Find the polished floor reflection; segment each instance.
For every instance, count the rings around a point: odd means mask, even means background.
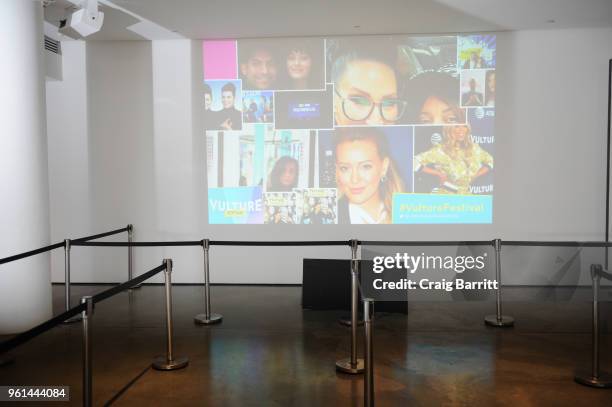
[[[195,326],[192,317],[202,311],[202,286],[174,286],[175,356],[189,356],[190,366],[179,371],[159,372],[149,368],[153,357],[165,351],[163,286],[146,286],[130,293],[122,293],[96,306],[94,317],[94,404],[120,406],[361,406],[363,402],[363,377],[335,373],[334,361],[348,356],[349,330],[336,322],[343,312],[301,310],[301,287],[217,286],[212,288],[214,311],[224,315],[221,325]],[[569,405],[612,406],[612,390],[592,389],[573,383],[573,370],[590,364],[590,304],[586,302],[506,303],[504,311],[517,319],[515,328],[499,329],[484,327],[483,316],[494,312],[494,303],[410,303],[409,315],[375,314],[375,373],[376,401],[379,406],[549,406]],[[79,323],[55,328],[12,352],[16,363],[0,368],[0,385],[71,385],[71,405],[81,405],[81,332]],[[602,304],[602,369],[612,372],[612,303]],[[74,304],[80,296],[105,290],[107,286],[74,286]],[[58,314],[63,308],[62,286],[54,286],[54,309]]]

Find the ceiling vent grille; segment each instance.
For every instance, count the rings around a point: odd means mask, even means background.
[[[44,38],[44,46],[47,51],[60,55],[61,55],[61,45],[60,41],[55,40],[45,35]]]

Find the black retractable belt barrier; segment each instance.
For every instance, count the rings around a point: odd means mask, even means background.
[[[352,243],[349,241],[229,241],[211,240],[209,245],[228,246],[346,246]]]
[[[95,242],[77,241],[73,241],[73,246],[88,246],[111,247],[143,247],[186,246],[201,246],[201,241],[166,241],[168,242],[161,241],[139,242]]]
[[[4,342],[0,343],[0,356],[4,356],[3,354],[45,332],[69,319],[74,318],[77,314],[82,313],[83,336],[83,406],[92,406],[92,337],[92,321],[94,304],[109,298],[136,285],[162,271],[166,270],[166,310],[167,332],[171,335],[172,329],[171,300],[170,294],[171,282],[169,277],[173,262],[169,259],[165,259],[163,264],[131,280],[92,296],[82,297],[80,304],[34,327],[27,331],[17,335]],[[170,335],[167,339],[170,360],[175,363],[183,361],[186,366],[186,359],[173,360],[171,352],[172,346]]]
[[[379,246],[464,246],[468,245],[481,246],[491,245],[492,241],[487,241],[360,241],[360,245]]]
[[[73,242],[80,241],[87,241],[91,240],[98,239],[109,236],[127,231],[129,231],[129,227],[123,227],[125,228],[121,228],[107,232],[102,233],[85,237],[74,239],[73,238]]]
[[[568,247],[612,247],[612,242],[587,242],[565,241],[516,241],[504,240],[504,246],[526,246],[530,247],[537,246]]]
[[[54,249],[59,248],[64,246],[64,242],[61,242],[54,244],[37,249],[19,254],[0,259],[0,264],[3,264],[14,261],[31,256],[49,251]]]
[[[150,278],[161,271],[165,270],[165,264],[161,264],[161,265],[131,280],[125,282],[93,296],[94,303],[97,303],[106,299],[120,292],[130,288],[132,286],[140,283]]]
[[[70,304],[70,251],[72,245],[82,243],[90,240],[97,239],[127,231],[131,234],[131,224],[126,227],[117,229],[107,232],[79,238],[74,240],[66,239],[62,242],[19,254],[0,259],[0,264],[2,264],[14,261],[52,250],[57,248],[64,247],[65,271],[65,308],[67,312],[71,309]],[[63,322],[68,323],[77,322],[81,320],[81,316],[77,313]],[[130,271],[131,269],[131,252],[130,254]]]
[[[202,246],[204,250],[204,266],[206,291],[205,316],[206,323],[213,322],[210,306],[208,251],[211,245],[224,246],[351,246],[351,266],[353,299],[351,320],[352,324],[350,358],[337,362],[336,366],[338,370],[348,373],[360,373],[365,370],[366,376],[364,382],[364,406],[374,406],[373,319],[371,313],[373,309],[373,299],[364,298],[365,360],[357,359],[356,322],[357,309],[355,302],[356,294],[359,286],[357,249],[359,245],[380,246],[484,246],[492,244],[495,248],[496,264],[496,277],[498,282],[497,299],[497,314],[485,319],[486,324],[494,326],[512,326],[514,319],[501,315],[501,238],[490,241],[361,241],[354,239],[346,241],[213,241],[206,239],[199,241],[165,241],[133,242],[133,228],[131,224],[126,227],[107,232],[58,243],[30,251],[0,259],[0,265],[62,247],[65,247],[67,272],[69,273],[69,255],[71,246],[122,247],[128,247],[129,274],[131,278],[132,262],[132,247],[153,247]],[[164,270],[165,275],[167,344],[166,355],[156,359],[152,366],[160,370],[172,370],[184,367],[188,364],[187,358],[174,358],[172,347],[173,336],[171,282],[172,259],[165,259],[163,264],[139,276],[93,296],[83,297],[80,304],[20,334],[0,343],[0,357],[4,357],[5,353],[82,312],[84,349],[83,354],[83,367],[84,405],[91,405],[92,394],[91,321],[93,314],[93,305],[126,290],[136,287],[145,280]],[[612,376],[599,371],[599,286],[601,278],[612,280],[612,274],[603,270],[602,265],[591,265],[591,272],[593,283],[593,339],[592,368],[589,373],[576,375],[575,379],[578,383],[593,387],[612,388]],[[596,247],[612,247],[612,242],[532,241],[503,241],[505,246]],[[128,242],[96,242],[90,241],[119,233],[128,231]]]
[[[36,326],[1,343],[0,344],[0,354],[4,353],[26,342],[35,337],[60,324],[64,321],[80,313],[85,309],[85,305],[80,304]],[[94,303],[102,301],[128,288],[132,284],[141,282],[149,278],[165,269],[165,265],[163,264],[134,279],[100,293],[93,296]]]
[[[80,313],[85,307],[81,304],[70,309],[34,327],[29,330],[15,336],[1,343],[0,344],[0,354],[8,351],[24,343],[37,336],[62,323],[66,320]]]
[[[47,246],[37,249],[15,255],[0,259],[0,264],[3,264],[49,251],[57,248],[64,247],[65,243],[64,241]],[[130,226],[126,227],[103,233],[80,238],[73,240],[73,243],[78,242],[83,242],[108,236],[123,232],[128,230]]]

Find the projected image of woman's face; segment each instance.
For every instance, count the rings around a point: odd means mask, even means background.
[[[297,160],[288,156],[283,156],[276,160],[272,169],[269,174],[267,185],[267,191],[284,192],[291,192],[291,190],[297,186],[299,178],[299,164]]]
[[[381,159],[375,141],[367,140],[358,140],[348,141],[338,144],[336,151],[336,178],[338,187],[345,195],[352,204],[363,204],[374,198],[378,199],[378,192],[380,181],[385,175],[388,164],[388,158]]]
[[[371,60],[357,60],[349,63],[336,84],[334,99],[335,118],[337,125],[376,125],[393,124],[399,119],[400,109],[398,102],[397,78],[393,69],[384,63]]]
[[[286,163],[284,168],[281,174],[279,179],[280,183],[283,187],[290,188],[297,184],[297,176],[298,172],[297,163],[291,161]]]
[[[456,142],[460,142],[465,141],[469,133],[469,130],[467,126],[453,126],[452,130],[451,131],[451,135],[452,139]]]
[[[286,61],[287,67],[287,71],[290,77],[294,80],[299,80],[304,79],[308,77],[310,73],[312,65],[312,59],[309,54],[303,51],[297,50],[292,50],[289,54]]]
[[[424,124],[451,124],[464,122],[465,118],[459,115],[459,109],[455,106],[451,106],[443,100],[435,96],[429,96],[426,100],[421,108],[419,115],[419,123]]]

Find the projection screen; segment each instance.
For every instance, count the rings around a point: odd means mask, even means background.
[[[496,41],[495,35],[423,36],[394,35],[311,38],[219,40],[203,41],[204,118],[207,152],[208,216],[209,224],[491,224],[493,220],[493,194]]]

